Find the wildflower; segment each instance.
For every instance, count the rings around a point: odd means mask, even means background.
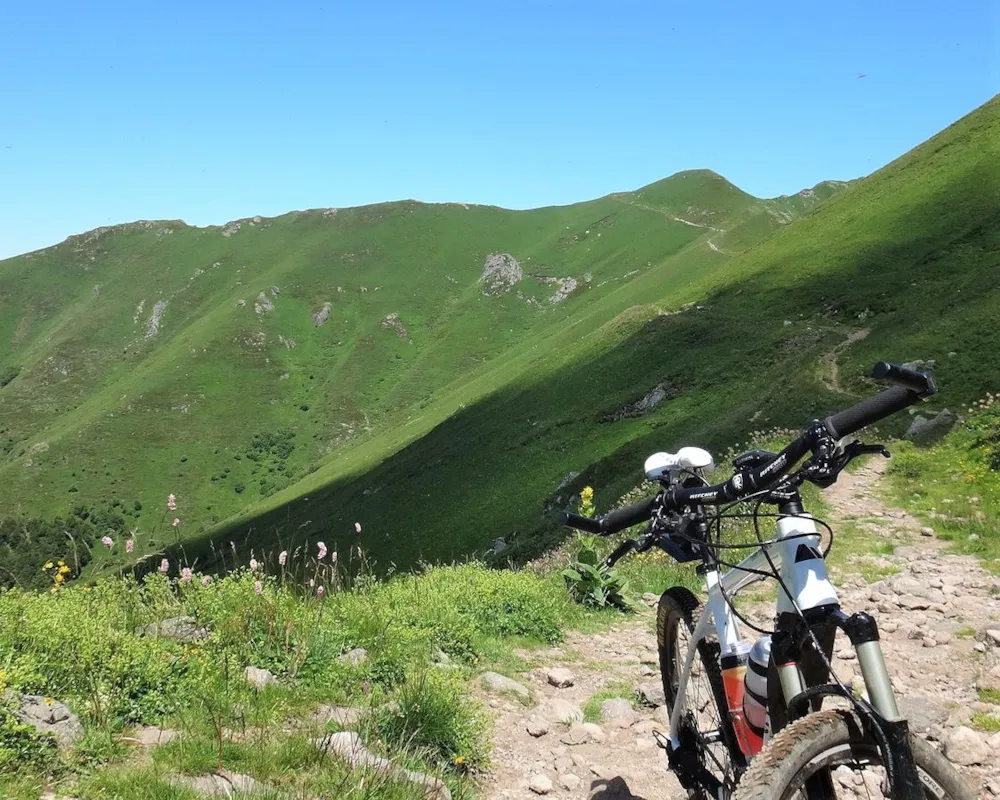
[[[251,558],[249,562],[249,567],[251,571],[257,571],[259,564],[255,558]]]
[[[211,577],[207,575],[206,575],[202,577],[201,581],[201,585],[204,586],[208,586],[212,581]]]
[[[53,566],[53,562],[49,561],[44,564],[43,569],[43,570],[47,570],[52,568]]]
[[[176,499],[175,495],[172,493],[168,495],[167,504],[167,508],[171,511],[175,511],[177,507]]]
[[[165,575],[169,569],[169,562],[167,558],[162,558],[160,566],[160,572]]]
[[[132,553],[134,549],[134,539],[131,538],[127,540],[125,545],[126,553]]]
[[[64,582],[65,578],[64,574],[58,573],[54,576],[54,580],[57,584],[61,584]]]
[[[186,583],[191,581],[192,577],[192,570],[187,567],[182,569],[181,577],[181,581]]]
[[[360,523],[361,522],[355,522],[354,528],[355,526],[356,533],[360,535],[362,531],[362,527]]]
[[[288,555],[287,551],[281,551],[278,558],[279,565],[283,566],[286,564]]]
[[[325,588],[321,585],[316,587],[316,592],[317,596],[321,597],[323,596],[325,592]]]
[[[256,595],[261,595],[263,591],[263,582],[259,580],[255,582],[254,589]]]
[[[337,563],[338,556],[336,551],[333,551],[332,555],[331,556],[331,561],[332,565]]]
[[[315,579],[310,579],[309,584],[310,588],[315,587]]]
[[[318,559],[321,560],[327,555],[327,548],[324,542],[320,541],[322,542],[318,542]]]
[[[65,562],[63,560],[59,560],[57,563],[58,566],[61,567],[65,566]]]
[[[58,574],[64,575],[70,572],[70,568],[64,564],[60,566],[58,570]]]
[[[464,764],[465,760],[463,756],[460,755],[455,758],[454,762],[455,764],[460,766]]]
[[[113,539],[109,536],[105,535],[101,540],[102,544],[109,549],[113,546]]]
[[[176,528],[181,524],[181,520],[179,518],[175,518],[172,523],[172,527]]]

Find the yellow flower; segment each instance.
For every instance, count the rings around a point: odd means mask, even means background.
[[[59,567],[61,567],[65,566],[65,562],[63,560],[59,560],[57,563]]]
[[[65,578],[63,574],[59,573],[55,575],[54,579],[57,584],[60,584],[64,582]]]
[[[46,570],[51,569],[53,566],[53,562],[49,561],[44,564],[44,565],[43,569]]]
[[[455,758],[455,762],[453,762],[457,765],[461,765],[465,763],[465,761],[464,757],[460,755]]]
[[[70,568],[62,563],[59,568],[58,572],[60,575],[64,575],[70,572]]]
[[[581,497],[585,500],[589,500],[593,498],[593,493],[594,491],[592,487],[588,486],[583,488],[581,492]]]

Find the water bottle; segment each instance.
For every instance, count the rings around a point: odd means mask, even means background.
[[[743,719],[747,734],[748,751],[743,751],[748,755],[754,755],[761,751],[768,718],[768,700],[767,677],[771,646],[771,636],[765,635],[758,639],[750,649],[745,676],[745,682],[743,696]]]
[[[746,755],[752,754],[750,749],[753,745],[752,733],[745,720],[745,690],[749,659],[753,646],[749,640],[741,640],[728,647],[722,654],[720,660],[724,691],[727,702],[731,724],[741,751]]]

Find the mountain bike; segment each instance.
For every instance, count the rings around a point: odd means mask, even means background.
[[[714,466],[711,454],[695,446],[649,456],[644,467],[647,478],[660,484],[656,496],[596,518],[563,511],[561,521],[570,527],[606,536],[646,522],[649,526],[638,538],[625,541],[604,560],[608,568],[629,553],[659,548],[680,563],[694,563],[704,580],[705,603],[684,586],[666,589],[657,603],[657,630],[660,670],[669,713],[669,733],[657,735],[670,767],[691,798],[724,800],[805,799],[870,796],[909,800],[920,798],[971,800],[975,797],[951,764],[925,740],[911,733],[899,710],[873,615],[863,612],[848,615],[842,610],[824,561],[832,541],[832,529],[804,509],[799,489],[805,482],[828,488],[853,459],[870,453],[890,457],[884,446],[846,440],[852,434],[932,395],[938,389],[931,375],[887,362],[878,362],[871,375],[892,385],[878,394],[823,420],[814,419],[780,454],[754,449],[733,459],[734,474],[722,484],[710,485],[704,474]],[[776,580],[778,591],[772,631],[754,625],[735,608],[734,599],[744,588],[764,579]],[[838,630],[848,637],[862,674],[863,690],[838,679],[830,663]],[[748,543],[722,541],[723,520],[738,518],[752,522],[754,538]],[[774,519],[775,535],[764,539],[759,520]],[[762,634],[754,643],[742,637],[741,624]],[[752,554],[735,564],[728,554],[751,548]],[[824,550],[820,528],[831,534]]]

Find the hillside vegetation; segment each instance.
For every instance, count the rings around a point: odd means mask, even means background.
[[[528,558],[565,535],[548,521],[547,508],[567,503],[585,482],[599,487],[599,508],[633,484],[647,452],[694,443],[716,448],[758,427],[799,426],[810,416],[838,409],[875,388],[865,377],[875,359],[934,360],[942,389],[923,413],[969,401],[998,385],[997,332],[1000,232],[1000,101],[994,100],[872,176],[846,187],[829,183],[794,198],[756,200],[711,172],[685,172],[641,190],[572,206],[524,212],[404,203],[240,221],[221,228],[193,229],[178,223],[140,223],[99,231],[0,265],[0,342],[7,342],[0,428],[8,452],[0,473],[9,519],[2,525],[7,546],[25,542],[25,521],[113,514],[138,531],[133,559],[168,548],[171,560],[218,568],[229,543],[261,554],[321,540],[345,553],[357,544],[381,569],[464,556],[505,535],[510,557]],[[183,499],[185,513],[175,526],[160,510],[170,492]],[[115,560],[98,547],[97,568]]]
[[[141,222],[98,229],[51,248],[0,263],[0,481],[3,504],[0,520],[0,561],[30,583],[40,581],[31,563],[63,556],[77,569],[88,560],[87,547],[107,532],[141,531],[135,556],[153,553],[268,502],[301,495],[333,479],[362,474],[457,411],[529,372],[551,371],[590,332],[669,289],[672,306],[702,296],[701,286],[727,264],[734,250],[761,239],[843,187],[829,183],[792,197],[758,201],[707,170],[683,173],[640,190],[571,206],[518,212],[489,207],[398,202],[363,208],[296,212],[274,219],[253,218],[202,230],[177,222]],[[168,492],[183,498],[185,512],[176,527],[160,510]]]
[[[1000,366],[997,362],[1000,270],[1000,101],[994,100],[935,137],[728,262],[724,268],[701,276],[696,305],[680,309],[670,298],[689,299],[668,283],[643,283],[635,305],[609,320],[596,311],[566,324],[545,341],[514,348],[491,367],[490,382],[504,386],[467,405],[392,456],[364,471],[311,475],[295,492],[276,497],[272,509],[223,526],[187,544],[187,552],[211,560],[210,542],[236,541],[258,549],[317,536],[340,543],[359,541],[383,563],[456,558],[503,535],[514,545],[504,556],[531,557],[566,534],[548,520],[547,508],[563,505],[586,483],[599,487],[597,504],[600,508],[634,484],[646,454],[691,443],[718,449],[752,430],[778,426],[800,429],[809,417],[837,410],[878,389],[867,377],[875,360],[932,361],[942,389],[920,412],[924,414],[959,406],[1000,385]],[[607,421],[660,386],[668,399],[643,415]],[[469,399],[487,380],[478,376],[455,396]],[[909,422],[904,418],[888,423],[885,433],[902,433]],[[377,453],[381,442],[398,441],[395,432],[367,443]],[[364,524],[360,538],[353,533],[356,520]],[[581,474],[559,488],[572,471]]]

